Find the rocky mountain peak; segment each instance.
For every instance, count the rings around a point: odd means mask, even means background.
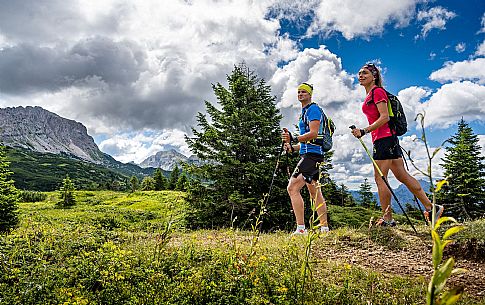
[[[16,107],[0,108],[0,141],[3,145],[27,148],[35,151],[48,153],[73,155],[77,157],[91,162],[100,163],[104,160],[104,155],[99,149],[95,143],[93,138],[87,134],[87,130],[84,125],[76,121],[63,118],[56,114],[37,106],[33,107],[29,106],[25,107],[20,106]]]
[[[153,155],[147,158],[138,165],[141,167],[150,167],[161,168],[162,170],[171,171],[176,165],[180,167],[180,162],[187,162],[188,158],[184,155],[178,152],[174,148],[166,151],[160,151]]]

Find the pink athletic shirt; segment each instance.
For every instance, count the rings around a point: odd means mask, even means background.
[[[387,96],[385,92],[382,88],[374,86],[374,103],[371,102],[372,98],[372,89],[367,95],[362,106],[362,111],[366,116],[370,125],[378,119],[380,115],[376,105],[381,102],[387,103]],[[377,129],[371,132],[372,137],[372,141],[374,142],[379,139],[391,136],[392,135],[391,131],[387,122]]]

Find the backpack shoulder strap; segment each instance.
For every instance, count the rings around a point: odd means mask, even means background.
[[[312,105],[316,105],[319,106],[315,103],[313,102],[311,103],[305,108],[303,113],[302,115],[302,119],[305,124],[306,125],[308,126],[309,125],[308,120],[306,115],[308,110]]]

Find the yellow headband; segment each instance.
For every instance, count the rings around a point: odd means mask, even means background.
[[[302,89],[306,91],[310,94],[310,96],[312,95],[312,91],[313,91],[311,87],[307,84],[303,83],[298,86],[298,90]]]

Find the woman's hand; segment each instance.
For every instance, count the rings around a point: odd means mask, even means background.
[[[363,136],[362,131],[361,133],[361,129],[357,128],[353,128],[351,132],[354,136],[354,137],[359,138]]]

